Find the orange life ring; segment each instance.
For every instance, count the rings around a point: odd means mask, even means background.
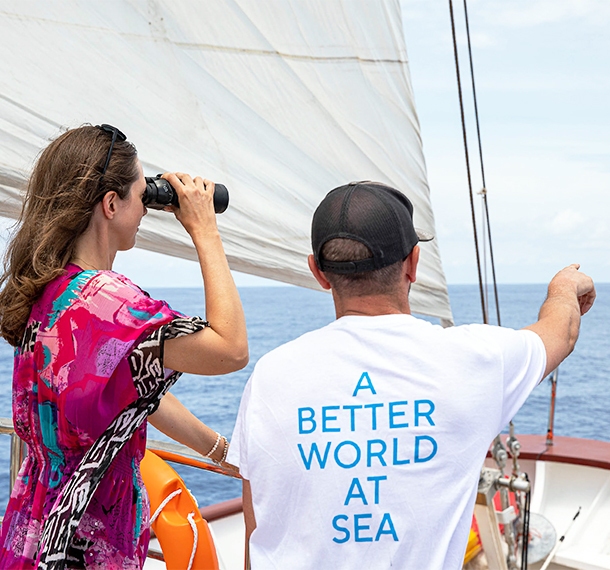
[[[151,513],[151,517],[168,497],[176,493],[165,505],[151,525],[159,541],[168,570],[186,570],[189,566],[194,546],[194,530],[189,519],[193,522],[197,530],[197,546],[190,568],[201,570],[219,570],[218,558],[208,523],[203,519],[195,500],[180,477],[172,467],[152,451],[147,450],[140,466],[142,478],[149,496]]]

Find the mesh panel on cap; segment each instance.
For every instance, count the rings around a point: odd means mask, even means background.
[[[350,184],[335,189],[328,194],[315,212],[312,224],[312,243],[316,262],[321,270],[339,273],[353,273],[381,268],[404,259],[418,242],[417,235],[412,224],[412,205],[406,197],[394,189],[379,183],[364,182]],[[335,238],[353,239],[364,244],[372,251],[373,257],[365,262],[331,262],[321,259],[320,252],[323,245],[328,241]]]

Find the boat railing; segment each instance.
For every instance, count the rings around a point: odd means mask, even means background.
[[[12,418],[0,418],[0,434],[10,435],[11,439],[10,448],[10,452],[9,493],[11,492],[17,477],[20,468],[27,451],[27,446],[19,437],[15,432]]]
[[[185,446],[180,444],[148,439],[147,448],[154,452],[166,461],[183,464],[233,478],[240,478],[238,472],[217,464]],[[9,435],[11,439],[10,448],[10,457],[9,494],[12,489],[16,480],[19,470],[27,452],[27,446],[15,432],[12,418],[0,418],[0,434]]]
[[[234,470],[217,464],[210,459],[205,457],[183,445],[175,443],[149,439],[147,442],[147,448],[155,453],[166,461],[178,463],[217,473],[226,476],[238,479],[242,479],[236,469]]]
[[[230,469],[218,464],[183,445],[171,442],[148,439],[147,448],[166,461],[185,465],[226,476],[239,479],[241,475],[234,469]],[[15,432],[13,420],[9,418],[0,418],[0,434],[9,435],[11,439],[10,448],[10,458],[9,495],[12,490],[20,468],[27,453],[27,446]],[[209,513],[201,511],[207,521],[215,518],[221,518],[241,511],[241,500],[227,501],[219,506],[222,512],[217,512],[212,509]],[[164,557],[162,552],[154,548],[149,548],[148,557],[163,561]]]

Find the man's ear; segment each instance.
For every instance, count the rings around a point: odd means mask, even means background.
[[[420,253],[420,249],[418,245],[416,245],[408,256],[405,261],[405,270],[408,280],[413,284],[416,280],[416,276]]]
[[[116,213],[116,202],[119,198],[118,199],[118,194],[114,191],[108,191],[104,196],[101,202],[102,209],[104,216],[108,219],[113,219]]]
[[[325,277],[323,272],[317,267],[313,254],[308,255],[308,262],[309,268],[315,279],[316,279],[323,289],[327,290],[331,289],[331,285]]]

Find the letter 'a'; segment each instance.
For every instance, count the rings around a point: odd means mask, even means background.
[[[374,387],[370,378],[368,372],[363,372],[357,384],[352,396],[354,397],[358,395],[358,390],[366,389],[371,390],[372,394],[376,394]]]

